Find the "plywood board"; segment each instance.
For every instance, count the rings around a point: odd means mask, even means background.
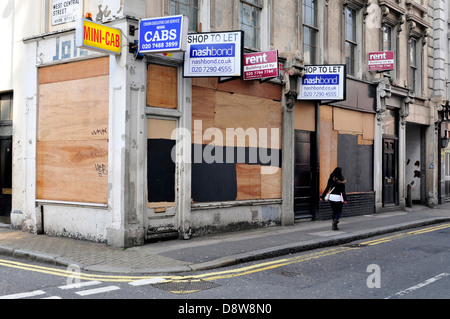
[[[315,132],[315,106],[313,102],[302,101],[295,104],[295,111],[294,126],[295,130],[299,130]]]
[[[207,144],[211,143],[211,139],[203,140],[204,132],[209,129],[215,127],[215,91],[211,89],[196,86],[192,86],[192,91],[192,139],[193,143],[200,144]]]
[[[333,108],[334,130],[337,131],[356,134],[360,134],[363,133],[363,117],[361,112],[344,109],[338,108]]]
[[[147,81],[147,105],[149,106],[163,108],[174,109],[178,109],[178,68],[176,67],[163,66],[154,64],[148,66]]]
[[[281,105],[279,102],[262,98],[254,97],[238,94],[232,94],[221,92],[216,92],[216,107],[215,126],[221,130],[227,146],[252,147],[281,148]],[[226,141],[227,129],[229,129],[232,135],[238,136],[234,141],[230,140]],[[278,138],[272,139],[271,129],[278,129]],[[267,130],[266,136],[260,136],[259,128]],[[241,134],[239,134],[238,129],[242,129]],[[256,132],[256,139],[255,136],[254,132]]]
[[[39,142],[37,146],[37,195],[38,199],[62,201],[94,203],[104,204],[108,202],[108,142],[105,140],[101,141],[92,141],[87,144],[85,141],[51,141]]]
[[[154,119],[150,118],[152,119],[148,119],[148,130],[147,135],[148,139],[161,139],[176,140],[176,136],[174,132],[177,126],[177,122],[172,120],[166,120]]]
[[[109,79],[107,75],[99,77],[40,85],[39,90],[38,125],[38,141],[85,140],[108,139],[109,113]]]
[[[58,82],[71,81],[79,79],[86,79],[88,78],[109,75],[109,57],[105,57],[101,58],[91,59],[74,63],[61,64],[53,66],[42,68],[39,69],[39,84],[58,83]],[[69,89],[65,94],[70,94]]]
[[[261,199],[261,165],[256,165],[236,164],[237,188],[237,196],[236,200],[242,200]]]
[[[274,167],[271,171],[275,173],[271,174],[261,174],[261,199],[278,199],[282,198],[282,169]]]
[[[108,150],[109,128],[109,58],[102,58],[47,67],[39,68],[39,92],[37,130],[37,199],[89,203],[108,204]]]
[[[242,94],[254,97],[257,97],[276,101],[281,102],[282,94],[282,86],[277,84],[267,83],[261,83],[258,81],[244,81],[240,79],[235,79],[235,80],[223,82],[218,84],[218,90],[226,92]]]
[[[326,188],[329,175],[337,166],[337,148],[338,132],[333,130],[333,126],[331,122],[321,122],[320,129],[320,173],[320,193]]]

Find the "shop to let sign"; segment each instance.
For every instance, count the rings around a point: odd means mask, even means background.
[[[305,75],[299,80],[300,84],[298,99],[301,100],[314,100],[318,101],[325,100],[346,100],[346,76],[345,65],[314,65],[312,66],[305,66]]]
[[[79,20],[76,31],[76,41],[77,47],[83,48],[104,53],[111,54],[121,54],[122,41],[121,30],[119,29],[108,27],[104,25],[87,20]]]
[[[244,80],[250,80],[272,78],[278,76],[278,51],[270,51],[264,52],[252,53],[244,55]]]
[[[188,18],[184,16],[181,15],[177,16],[173,16],[148,19],[143,19],[140,21],[139,34],[139,53],[155,53],[174,52],[185,51],[186,47],[186,40],[188,28]]]
[[[383,52],[373,52],[369,53],[369,62],[368,60],[369,67],[369,71],[385,71],[394,70],[394,51],[387,51]]]
[[[188,36],[186,53],[185,53],[184,76],[187,77],[238,77],[242,75],[242,64],[243,48],[242,43],[243,35],[243,31],[234,31],[232,32],[204,33],[190,34]]]

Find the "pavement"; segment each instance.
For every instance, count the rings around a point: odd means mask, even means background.
[[[305,251],[344,244],[363,239],[399,231],[436,224],[450,222],[450,204],[444,204],[432,209],[418,205],[406,209],[356,217],[342,217],[338,231],[331,231],[331,221],[301,221],[292,226],[277,226],[238,232],[220,234],[184,240],[173,239],[150,243],[143,246],[124,249],[114,248],[102,243],[96,243],[67,238],[44,235],[36,235],[11,229],[9,225],[0,224],[0,255],[12,256],[16,258],[25,258],[60,266],[77,265],[82,271],[89,272],[127,274],[159,274],[182,273],[206,270]]]

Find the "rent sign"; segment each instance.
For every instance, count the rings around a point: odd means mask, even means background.
[[[278,77],[278,52],[276,51],[261,52],[248,54],[244,55],[244,80],[251,80]]]
[[[95,51],[111,54],[121,54],[121,48],[122,44],[121,35],[121,30],[119,29],[108,27],[104,25],[87,20],[79,20],[76,32],[76,37],[77,47],[79,47]]]
[[[373,52],[369,53],[369,71],[386,71],[393,70],[394,68],[394,51],[386,51],[382,52]]]

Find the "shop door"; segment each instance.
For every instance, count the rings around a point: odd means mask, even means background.
[[[387,139],[387,138],[383,140],[384,149],[383,152],[383,206],[392,206],[396,205],[397,200],[397,182],[396,184],[397,176],[396,149],[397,143],[396,139]]]
[[[0,223],[9,223],[9,218],[11,210],[12,184],[12,137],[0,137],[0,202]]]
[[[313,217],[312,211],[313,213],[314,188],[315,190],[314,183],[315,162],[313,157],[314,151],[315,132],[301,131],[296,130],[295,133],[295,169],[294,192],[294,210],[296,219]]]

